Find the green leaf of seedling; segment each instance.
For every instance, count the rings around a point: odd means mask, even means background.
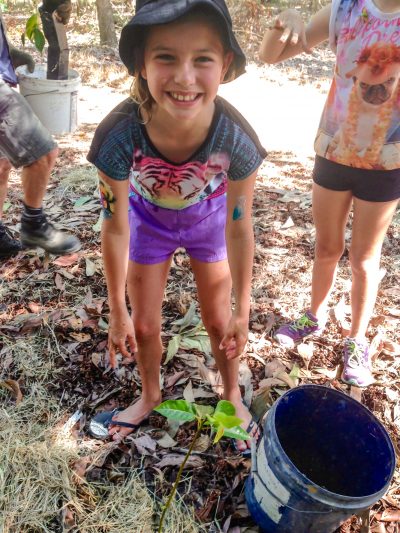
[[[236,414],[236,410],[233,404],[230,402],[226,400],[220,400],[217,405],[215,409],[215,413],[222,413],[229,416],[233,416]]]
[[[33,41],[38,51],[41,52],[43,51],[45,44],[45,38],[43,33],[39,28],[35,28],[33,37]]]
[[[224,427],[221,426],[219,427],[213,442],[214,444],[216,443],[223,437],[224,433]]]
[[[224,431],[224,437],[231,438],[239,440],[248,440],[252,438],[244,429],[239,426],[234,427],[230,428],[225,428]]]
[[[239,426],[243,421],[243,420],[235,416],[226,415],[225,413],[219,412],[220,413],[215,412],[213,418],[217,425],[221,425],[225,428],[231,428],[237,426]]]
[[[33,13],[28,19],[26,23],[26,26],[25,31],[28,38],[32,41],[34,36],[34,30],[38,28],[39,26],[39,17],[38,13]]]
[[[211,406],[198,404],[193,404],[193,406],[197,414],[200,418],[207,418],[207,415],[212,415],[215,409]]]
[[[5,201],[5,203],[3,205],[3,211],[4,213],[8,211],[8,210],[11,206],[11,203],[7,201]]]
[[[176,354],[180,346],[181,340],[181,335],[179,334],[177,335],[176,335],[169,341],[166,358],[165,359],[164,364],[167,364]]]
[[[193,405],[185,400],[168,400],[158,405],[154,410],[167,418],[168,418],[182,422],[187,422],[192,421],[196,419],[196,416]]]

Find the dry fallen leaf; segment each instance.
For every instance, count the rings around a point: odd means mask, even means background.
[[[150,453],[155,451],[157,445],[157,441],[153,439],[148,435],[144,435],[142,436],[137,438],[133,438],[131,439],[132,441],[135,445],[138,451],[141,455],[153,455],[153,453]]]
[[[64,267],[66,266],[70,266],[74,264],[79,261],[79,257],[78,253],[62,256],[53,261],[53,264]]]
[[[351,386],[350,389],[350,396],[356,400],[361,403],[362,401],[362,391],[359,387]]]
[[[75,516],[73,510],[67,504],[62,510],[62,525],[63,531],[67,532],[74,528],[76,524],[75,523]]]
[[[68,335],[75,340],[80,343],[86,342],[90,340],[91,340],[91,335],[87,333],[78,333],[72,332]]]
[[[159,468],[163,468],[169,466],[180,466],[184,459],[184,455],[172,454],[168,454],[163,457],[162,460],[154,465]],[[187,461],[184,468],[200,468],[204,466],[204,461],[201,457],[197,456],[190,456]]]
[[[14,396],[16,401],[16,405],[17,405],[22,401],[23,397],[19,384],[17,381],[11,379],[7,379],[3,381],[0,381],[0,386],[4,387],[12,392]]]
[[[384,522],[400,522],[400,510],[398,509],[385,509],[380,516],[376,514],[376,517],[379,521]]]
[[[267,378],[272,377],[278,372],[282,371],[286,371],[286,367],[283,362],[279,359],[273,359],[273,360],[267,363],[266,362],[264,373],[265,371],[265,377]]]
[[[305,366],[308,371],[309,367],[309,364],[313,355],[314,351],[314,344],[312,341],[308,343],[302,343],[297,346],[297,350],[299,354],[302,358],[304,362]]]
[[[65,288],[65,284],[61,275],[57,272],[55,275],[55,280],[54,278],[55,285],[58,290],[63,291]]]
[[[400,344],[394,342],[389,340],[384,340],[383,343],[383,353],[388,354],[386,355],[396,356],[400,355]]]
[[[369,352],[371,360],[373,361],[378,357],[382,350],[384,343],[383,345],[384,339],[382,333],[378,332],[374,337],[371,342],[370,344],[370,348]]]
[[[194,403],[195,401],[192,384],[191,380],[189,380],[184,390],[183,391],[183,396],[186,401],[190,403]]]
[[[193,449],[198,452],[205,452],[210,446],[211,440],[208,434],[201,434],[196,441]]]
[[[159,439],[157,440],[157,444],[162,447],[165,448],[171,448],[177,445],[177,443],[166,431],[163,436]]]

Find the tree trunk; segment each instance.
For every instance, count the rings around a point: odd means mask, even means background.
[[[109,46],[114,47],[117,45],[117,39],[116,35],[112,8],[110,0],[96,0],[96,4],[99,27],[100,35],[100,44]]]
[[[47,79],[60,80],[68,79],[69,51],[65,25],[57,21],[54,14],[44,11],[43,6],[39,6],[39,11],[42,22],[43,31],[48,43],[47,66]]]

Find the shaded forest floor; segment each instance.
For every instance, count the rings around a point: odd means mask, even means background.
[[[111,371],[106,347],[108,310],[99,238],[100,221],[96,173],[85,159],[96,124],[129,90],[129,81],[114,51],[96,46],[92,16],[73,21],[71,38],[71,66],[80,72],[83,84],[79,100],[80,127],[72,134],[58,137],[60,155],[46,199],[46,210],[59,227],[74,231],[84,243],[81,253],[56,259],[31,250],[0,264],[0,463],[4,469],[0,481],[0,530],[5,533],[112,532],[152,532],[161,501],[167,496],[195,427],[170,425],[159,415],[150,416],[150,422],[120,444],[98,442],[87,436],[87,421],[96,411],[127,405],[140,394],[140,381],[135,364],[121,364],[117,371]],[[256,247],[248,352],[241,360],[240,379],[244,397],[260,417],[284,391],[298,384],[317,383],[343,391],[361,401],[385,424],[399,454],[400,414],[399,342],[400,306],[400,218],[398,213],[383,246],[380,290],[368,334],[372,347],[376,382],[364,391],[340,383],[342,338],[348,328],[350,275],[347,250],[341,260],[339,274],[331,300],[330,319],[323,337],[287,351],[275,345],[271,335],[281,323],[298,315],[309,304],[314,235],[311,212],[312,131],[305,151],[290,150],[290,123],[271,124],[267,110],[264,117],[265,127],[287,128],[287,144],[280,150],[274,145],[261,169],[255,197],[254,216]],[[203,436],[179,486],[179,503],[169,515],[168,532],[202,531],[231,533],[258,532],[245,506],[243,487],[251,462],[237,455],[228,440],[212,447],[209,436]],[[198,323],[195,285],[185,252],[176,252],[163,303],[163,341],[166,349],[170,343],[170,360],[162,366],[164,399],[181,398],[216,404],[221,383],[204,335],[193,335],[191,328]],[[262,67],[253,61],[249,70],[283,99],[273,104],[284,109],[287,86],[294,87],[300,113],[303,104],[301,88],[314,90],[324,97],[332,67],[332,56],[324,46],[311,57],[302,57],[275,67]],[[370,532],[397,532],[400,519],[400,474],[397,470],[388,494],[370,510]],[[248,1],[243,9],[233,9],[235,25],[241,29],[247,20],[247,33],[241,37],[250,58],[254,58],[268,9]],[[18,172],[12,172],[5,222],[18,236],[21,193]],[[367,532],[368,528],[355,516],[340,528],[341,533]],[[11,37],[19,36],[24,15],[10,14],[7,19]],[[234,102],[244,98],[233,89],[227,96]]]

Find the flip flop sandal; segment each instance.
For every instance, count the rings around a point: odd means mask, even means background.
[[[138,424],[134,424],[126,422],[114,420],[112,419],[116,416],[123,410],[116,408],[111,411],[104,411],[99,413],[93,417],[89,424],[88,431],[91,436],[97,439],[104,440],[110,437],[108,430],[113,426],[117,426],[129,428],[134,430],[138,428],[144,420]]]
[[[254,418],[253,417],[246,429],[246,432],[250,434],[250,436],[254,430],[255,435],[251,437],[257,439],[257,443],[258,441],[261,436],[261,429]],[[250,458],[252,453],[251,448],[247,448],[246,450],[240,450],[238,446],[237,441],[236,439],[233,439],[233,446],[236,452],[239,454],[244,458]],[[258,436],[256,437],[256,436],[258,430]]]

